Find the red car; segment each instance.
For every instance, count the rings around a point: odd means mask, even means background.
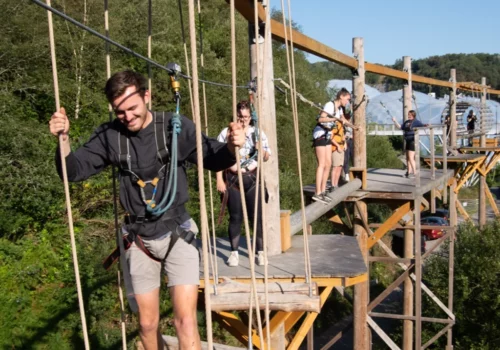
[[[436,228],[434,229],[423,229],[422,228],[421,233],[425,240],[430,240],[437,239],[441,237],[446,233],[443,229]],[[426,217],[421,219],[421,225],[434,226],[447,226],[448,224],[446,220],[446,219],[439,217]]]

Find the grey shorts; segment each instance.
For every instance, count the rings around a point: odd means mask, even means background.
[[[161,263],[150,258],[139,248],[133,243],[126,253],[131,279],[135,294],[143,294],[148,293],[161,286],[161,276],[162,264],[164,271],[168,278],[168,282],[167,287],[178,285],[199,285],[199,256],[198,249],[192,245],[187,243],[182,239],[178,239],[166,259]],[[145,247],[150,251],[152,255],[159,259],[163,259],[169,246],[172,234],[168,233],[154,240],[143,240]],[[194,220],[190,219],[180,226],[197,234],[198,229]]]

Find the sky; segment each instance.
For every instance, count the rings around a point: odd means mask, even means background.
[[[451,53],[480,53],[500,54],[500,30],[499,26],[500,0],[364,0],[350,1],[328,0],[291,0],[292,20],[299,24],[304,34],[352,57],[352,37],[364,37],[365,61],[383,64],[392,64],[403,56],[409,56],[415,59]],[[275,9],[281,9],[281,3],[275,0],[270,2]],[[309,55],[309,61],[314,62],[322,59]]]

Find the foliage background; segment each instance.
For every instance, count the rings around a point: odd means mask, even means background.
[[[46,12],[31,2],[0,0],[0,124],[0,295],[0,348],[72,349],[81,347],[82,341],[74,276],[65,212],[63,189],[55,170],[54,162],[57,140],[48,133],[47,124],[55,109],[49,48]],[[94,349],[115,349],[121,345],[119,300],[116,282],[116,266],[106,273],[100,263],[114,247],[113,200],[111,171],[107,171],[82,183],[70,184],[81,277],[91,344]],[[71,137],[73,148],[81,145],[98,125],[109,119],[108,107],[102,91],[106,79],[105,46],[103,42],[54,16],[57,59],[61,100],[71,119]],[[202,4],[202,22],[197,18],[197,25],[202,28],[206,79],[226,83],[231,81],[229,7],[222,1],[206,1]],[[276,93],[276,100],[280,167],[281,207],[296,210],[300,202],[296,184],[297,170],[291,111],[282,94]],[[153,1],[153,59],[161,63],[178,62],[184,67],[181,26],[176,0]],[[109,1],[111,38],[142,54],[147,53],[147,2],[135,0]],[[343,77],[343,73],[319,64],[311,65],[300,51],[296,51],[297,90],[313,101],[327,101],[326,83],[329,79]],[[104,18],[102,0],[56,0],[53,6],[104,34]],[[231,90],[207,86],[209,135],[216,136],[231,117]],[[311,147],[311,131],[315,123],[316,110],[299,103],[301,153],[311,155],[301,159],[306,183],[313,183],[316,164]],[[375,167],[402,167],[387,139],[368,138],[368,165]],[[237,83],[244,86],[249,79],[247,23],[237,15]],[[153,109],[173,110],[167,73],[153,68]],[[111,46],[112,71],[131,68],[147,74],[147,64]],[[284,46],[273,43],[275,78],[288,79]],[[165,291],[161,293],[162,330],[173,335],[171,305]],[[195,172],[192,168],[189,172],[191,199],[189,209],[196,220],[199,214]],[[137,337],[137,321],[135,315],[127,311],[127,336],[131,347]],[[182,81],[183,111],[190,115],[187,84]],[[215,329],[216,341],[231,343],[231,338],[219,329]],[[319,323],[328,324],[335,318],[333,306]],[[375,208],[372,217],[382,217],[387,214],[382,208]],[[322,234],[332,230],[325,221],[318,229]],[[183,2],[184,23],[187,23],[187,4]],[[238,99],[246,98],[247,90],[239,90]],[[225,235],[226,229],[224,225],[218,228],[218,235]],[[369,76],[369,81],[377,82],[378,77]],[[203,323],[203,313],[199,313],[199,322]]]

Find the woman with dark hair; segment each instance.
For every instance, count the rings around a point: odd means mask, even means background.
[[[416,119],[416,113],[413,109],[408,112],[408,119],[401,125],[397,122],[395,118],[392,119],[396,126],[402,130],[405,142],[405,147],[407,163],[407,171],[405,177],[411,178],[415,178],[415,171],[416,167],[415,162],[415,142],[414,135],[415,133],[413,129],[417,127],[427,126],[423,124],[423,123]]]
[[[250,222],[257,220],[257,240],[256,244],[257,254],[257,264],[261,266],[265,264],[263,249],[262,226],[261,214],[262,208],[262,200],[259,195],[257,212],[255,212],[255,195],[258,188],[256,181],[256,170],[258,165],[257,158],[258,142],[261,142],[264,162],[268,161],[271,154],[266,135],[255,127],[251,118],[251,109],[249,101],[240,101],[237,106],[237,111],[238,121],[243,127],[246,138],[245,144],[240,149],[240,163],[243,179],[243,184],[248,215]],[[239,262],[238,248],[240,239],[241,225],[243,222],[243,213],[237,171],[237,163],[223,172],[216,172],[217,186],[217,190],[227,198],[227,207],[230,215],[228,231],[232,251],[226,263],[230,266],[238,266]],[[219,135],[217,139],[221,142],[227,142],[227,127]]]
[[[343,120],[343,108],[349,103],[351,95],[347,89],[343,88],[337,94],[335,100],[326,103],[317,119],[317,124],[313,131],[313,143],[318,164],[316,171],[316,193],[312,196],[312,200],[321,202],[328,204],[331,200],[326,194],[326,187],[332,164],[332,144],[331,140],[332,134],[332,129],[335,125],[335,120]],[[338,152],[343,152],[343,146]]]

